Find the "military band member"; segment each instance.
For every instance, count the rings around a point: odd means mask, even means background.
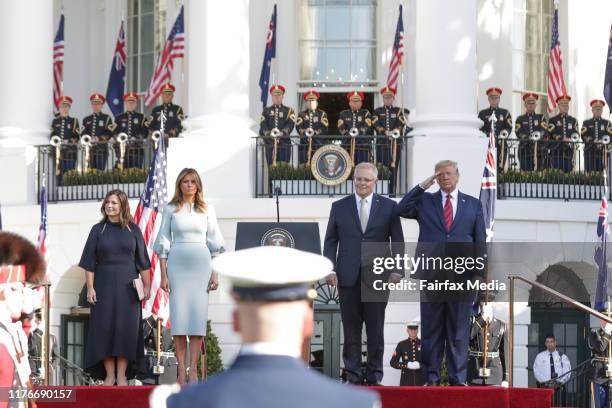
[[[108,147],[107,142],[112,142],[113,133],[115,126],[110,115],[101,112],[105,100],[104,96],[98,93],[94,93],[89,97],[93,113],[83,119],[83,125],[82,134],[91,136],[93,145],[91,152],[91,167],[100,170],[105,170],[108,158]]]
[[[373,113],[372,118],[372,126],[376,132],[376,162],[381,163],[390,170],[389,192],[394,194],[395,188],[395,180],[400,163],[402,144],[402,136],[406,134],[412,129],[407,126],[407,118],[410,112],[408,109],[403,109],[399,107],[393,106],[397,89],[386,86],[380,90],[383,100],[383,106],[376,108]]]
[[[365,135],[373,135],[370,111],[362,108],[365,93],[354,91],[346,94],[350,109],[344,110],[340,112],[337,124],[338,132],[345,137],[341,145],[350,153],[355,165],[361,162],[366,162],[371,161],[372,143],[372,137],[362,137]]]
[[[593,99],[590,103],[593,115],[593,117],[584,121],[581,130],[581,136],[585,144],[585,149],[584,153],[585,159],[585,171],[602,171],[605,164],[607,168],[608,144],[604,140],[608,142],[612,136],[612,125],[610,121],[602,118],[602,110],[606,103],[602,100]]]
[[[143,142],[147,134],[147,129],[145,125],[145,118],[143,114],[135,110],[138,102],[138,95],[135,91],[124,94],[123,98],[125,103],[126,111],[118,115],[115,119],[116,126],[115,131],[115,137],[121,133],[125,133],[128,137],[125,153],[123,168],[142,167],[144,158]],[[119,159],[121,155],[118,142],[115,146],[117,156]]]
[[[398,343],[391,359],[390,366],[401,370],[400,386],[421,386],[425,384],[424,369],[422,366],[421,351],[421,339],[418,338],[418,322],[410,322],[407,326],[407,330],[408,338]]]
[[[495,116],[496,120],[494,124],[494,131],[498,152],[498,162],[503,169],[505,162],[505,157],[501,157],[506,155],[507,150],[504,141],[504,149],[501,148],[502,144],[501,140],[503,140],[509,136],[512,131],[512,118],[510,113],[508,110],[499,107],[500,97],[502,93],[502,89],[497,87],[493,87],[486,90],[486,93],[488,97],[489,107],[480,111],[478,117],[483,121],[483,125],[480,129],[487,137],[491,130],[492,123],[491,116]],[[500,134],[502,135],[500,139]]]
[[[320,136],[327,135],[329,125],[327,115],[324,111],[318,109],[318,101],[321,95],[317,92],[312,90],[305,93],[303,97],[306,103],[306,109],[299,113],[296,122],[296,129],[300,135],[299,158],[299,164],[307,163],[317,149],[326,143],[327,139]],[[308,129],[310,129],[314,132],[311,138],[307,137]]]
[[[157,106],[152,110],[151,114],[144,125],[151,131],[159,131],[161,124],[161,117],[162,111],[165,116],[164,129],[165,138],[178,137],[182,130],[182,121],[185,119],[182,107],[173,103],[173,98],[176,87],[169,83],[165,83],[161,88],[162,104]]]
[[[71,106],[73,99],[68,96],[61,96],[59,99],[59,113],[53,120],[51,126],[51,137],[58,136],[61,140],[62,144],[59,151],[59,156],[56,148],[54,153],[59,172],[58,176],[60,179],[66,171],[75,169],[77,160],[77,144],[79,140],[79,133],[80,129],[78,119],[69,116]]]
[[[525,93],[522,98],[526,108],[526,113],[517,117],[515,124],[515,134],[519,141],[518,153],[521,170],[531,171],[541,167],[542,156],[541,153],[541,147],[547,133],[548,126],[545,115],[535,112],[537,101],[540,97],[534,93]]]
[[[507,376],[506,353],[508,349],[507,338],[507,330],[505,322],[494,317],[493,312],[492,304],[483,302],[486,296],[483,294],[479,296],[480,300],[480,313],[472,318],[472,325],[470,333],[470,340],[467,381],[469,385],[477,386],[494,385],[507,385]],[[485,341],[487,354],[486,367],[484,365]],[[489,302],[494,299],[493,293],[489,293]],[[488,369],[489,373],[481,372],[482,368]]]
[[[549,143],[552,162],[552,167],[568,172],[572,170],[575,156],[575,149],[578,143],[573,143],[573,138],[580,142],[582,141],[579,135],[578,123],[576,119],[568,114],[571,97],[568,95],[561,95],[556,99],[559,110],[559,114],[550,118],[548,123],[549,139],[553,143]]]
[[[612,338],[612,324],[606,322],[601,319],[599,328],[591,330],[588,340],[588,345],[591,351],[591,363],[587,375],[592,384],[593,399],[595,403],[595,408],[609,408],[610,385],[611,378],[607,373],[612,367],[612,362],[609,357],[609,349]],[[599,312],[609,315],[605,309]],[[610,368],[607,367],[610,363]]]
[[[290,135],[296,123],[296,116],[292,108],[283,105],[283,100],[285,89],[282,85],[275,85],[271,87],[269,91],[272,97],[272,105],[264,108],[261,117],[259,135],[264,137],[264,141],[266,148],[266,158],[268,165],[274,164],[278,161],[286,162],[290,162],[291,158],[291,142]],[[277,138],[276,149],[274,149],[274,139]],[[274,134],[275,132],[280,132],[275,138]]]

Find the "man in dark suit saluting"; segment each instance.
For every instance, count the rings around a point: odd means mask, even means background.
[[[460,192],[457,188],[459,173],[457,163],[449,160],[437,162],[434,174],[412,189],[398,204],[396,213],[403,217],[417,220],[419,227],[419,247],[439,247],[442,242],[446,252],[459,246],[464,250],[475,246],[456,243],[484,243],[486,239],[484,219],[480,200]],[[470,322],[472,303],[469,298],[470,293],[464,293],[460,300],[451,300],[448,293],[436,293],[437,298],[424,298],[422,291],[421,311],[422,333],[422,353],[427,372],[427,385],[438,385],[440,380],[439,369],[443,355],[446,356],[450,385],[466,385]],[[441,189],[435,193],[425,193],[437,181]],[[418,271],[417,276],[421,279],[428,279],[427,272]],[[451,271],[451,275],[460,274],[459,271]],[[458,280],[463,278],[456,275]]]
[[[355,193],[333,203],[331,210],[324,243],[324,255],[333,262],[335,272],[326,278],[329,285],[338,285],[341,314],[344,333],[343,359],[348,382],[358,384],[364,381],[371,385],[380,384],[383,374],[384,337],[383,332],[388,293],[377,293],[375,301],[362,301],[362,291],[373,291],[366,282],[372,273],[370,266],[362,263],[362,245],[376,246],[381,249],[381,256],[390,256],[391,243],[396,249],[392,252],[401,252],[397,248],[399,244],[403,248],[403,233],[399,217],[395,213],[396,202],[374,193],[377,177],[377,168],[370,163],[363,162],[355,167],[354,176]],[[367,361],[365,379],[361,379],[361,335],[364,322],[366,327],[367,343]],[[392,283],[399,282],[403,274],[400,272],[382,276]]]

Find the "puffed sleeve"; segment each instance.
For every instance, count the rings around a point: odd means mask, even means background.
[[[155,242],[154,247],[154,251],[158,256],[159,258],[164,259],[168,258],[169,250],[170,252],[172,238],[171,233],[171,223],[173,215],[175,209],[172,205],[167,205],[164,210],[163,213],[162,223]]]
[[[207,211],[208,212],[207,235],[207,246],[213,257],[225,252],[223,236],[222,235],[217,221],[216,214],[214,207],[209,203]]]
[[[136,240],[135,260],[136,270],[141,271],[150,269],[151,266],[149,257],[142,233],[139,227],[135,224],[131,224],[131,227]]]
[[[91,229],[83,251],[79,266],[85,270],[91,272],[95,272],[97,261],[97,247],[98,241],[100,234],[100,224],[95,224]]]

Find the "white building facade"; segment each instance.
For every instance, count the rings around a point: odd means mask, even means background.
[[[539,112],[546,107],[546,84],[553,0],[278,0],[277,57],[273,67],[276,82],[286,86],[285,104],[303,110],[301,95],[310,88],[331,96],[357,89],[370,94],[374,107],[383,103],[377,91],[385,85],[400,3],[403,7],[405,56],[397,102],[411,110],[410,121],[416,136],[409,141],[406,174],[409,187],[429,176],[436,161],[449,158],[460,162],[462,191],[478,195],[486,145],[476,113],[488,105],[484,90],[494,85],[503,89],[501,106],[509,109],[514,119],[523,112],[521,94],[527,90],[540,94]],[[88,96],[94,92],[105,93],[120,20],[125,17],[128,52],[127,89],[145,93],[156,57],[182,3],[177,0],[89,0],[37,1],[7,1],[0,19],[0,52],[13,62],[3,64],[0,77],[7,97],[0,99],[0,201],[4,228],[35,240],[39,220],[37,145],[47,144],[52,116],[52,42],[62,8],[66,18],[64,92],[75,99],[71,114],[80,120],[89,113]],[[174,71],[175,101],[185,109],[187,132],[170,142],[168,153],[168,181],[171,186],[182,167],[193,167],[199,170],[206,185],[206,198],[215,204],[228,249],[234,248],[237,221],[275,221],[276,210],[273,198],[255,198],[255,142],[261,109],[259,79],[267,29],[274,2],[270,0],[236,0],[214,1],[185,0],[186,56]],[[559,5],[560,32],[567,92],[573,97],[570,112],[580,122],[590,117],[589,100],[602,98],[605,60],[612,17],[612,3],[605,0],[562,0]],[[593,242],[599,201],[519,199],[498,200],[495,226],[496,240],[527,242]],[[100,201],[72,201],[49,203],[50,269],[53,297],[52,328],[60,336],[62,316],[70,313],[85,280],[77,265],[91,225],[99,219]],[[514,361],[516,386],[528,386],[528,371],[538,339],[532,308],[524,301],[517,305]],[[221,343],[224,363],[229,364],[239,347],[239,338],[231,329],[232,302],[225,287],[211,296],[210,318]],[[322,240],[331,203],[341,197],[282,197],[281,219],[318,222]],[[387,309],[385,361],[387,365],[396,343],[404,337],[406,322],[419,317],[418,304],[392,303]],[[557,261],[578,278],[593,299],[597,272],[586,260],[561,258]],[[402,222],[407,242],[418,237],[418,226],[412,221]],[[399,372],[386,365],[384,385],[399,384]],[[580,345],[568,342],[567,354],[578,359]],[[507,320],[507,306],[498,303],[495,310]],[[579,327],[554,326],[564,333]],[[530,277],[535,281],[545,268]]]

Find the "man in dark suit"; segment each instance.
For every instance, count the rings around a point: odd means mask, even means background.
[[[418,244],[426,247],[442,243],[445,251],[464,251],[473,246],[457,243],[484,243],[486,239],[484,219],[480,200],[460,192],[457,188],[459,177],[458,164],[448,159],[435,164],[435,174],[412,189],[398,204],[396,208],[397,214],[406,218],[416,219],[419,225]],[[465,385],[466,379],[471,310],[475,294],[470,301],[470,292],[462,293],[459,299],[450,299],[444,296],[432,298],[422,292],[421,307],[422,337],[424,363],[427,368],[427,385],[438,385],[440,380],[439,367],[445,354],[450,383],[454,385]],[[435,193],[426,193],[436,180],[441,189]],[[427,279],[429,272],[417,271],[419,279]],[[459,279],[466,279],[449,271]]]
[[[377,171],[374,165],[364,162],[355,167],[354,182],[356,193],[337,201],[332,204],[324,245],[324,255],[333,262],[335,272],[328,277],[327,283],[338,287],[344,336],[343,357],[348,383],[362,383],[361,374],[361,338],[363,324],[365,323],[367,339],[367,360],[365,382],[372,385],[380,383],[383,377],[384,331],[385,311],[389,293],[380,292],[374,301],[363,302],[362,294],[372,292],[372,288],[368,282],[372,272],[370,265],[362,263],[362,247],[365,243],[370,249],[376,244],[384,253],[380,256],[388,256],[391,245],[386,243],[393,243],[393,252],[403,252],[403,233],[399,217],[395,213],[396,202],[373,192],[377,179]],[[386,275],[382,278],[393,283],[399,282],[402,276],[402,271]]]
[[[189,387],[167,399],[168,408],[190,408],[194,407],[227,408],[241,407],[260,408],[279,408],[346,407],[367,408],[380,407],[379,399],[375,392],[343,385],[313,370],[309,370],[300,358],[304,341],[308,341],[313,332],[313,310],[309,302],[318,295],[311,285],[332,271],[331,262],[322,256],[285,247],[264,246],[222,254],[212,262],[213,270],[232,281],[232,294],[238,306],[233,313],[233,327],[242,337],[242,347],[236,359],[227,371],[209,377],[205,383]],[[150,400],[156,401],[155,391]],[[159,394],[163,394],[163,388],[158,388]]]

